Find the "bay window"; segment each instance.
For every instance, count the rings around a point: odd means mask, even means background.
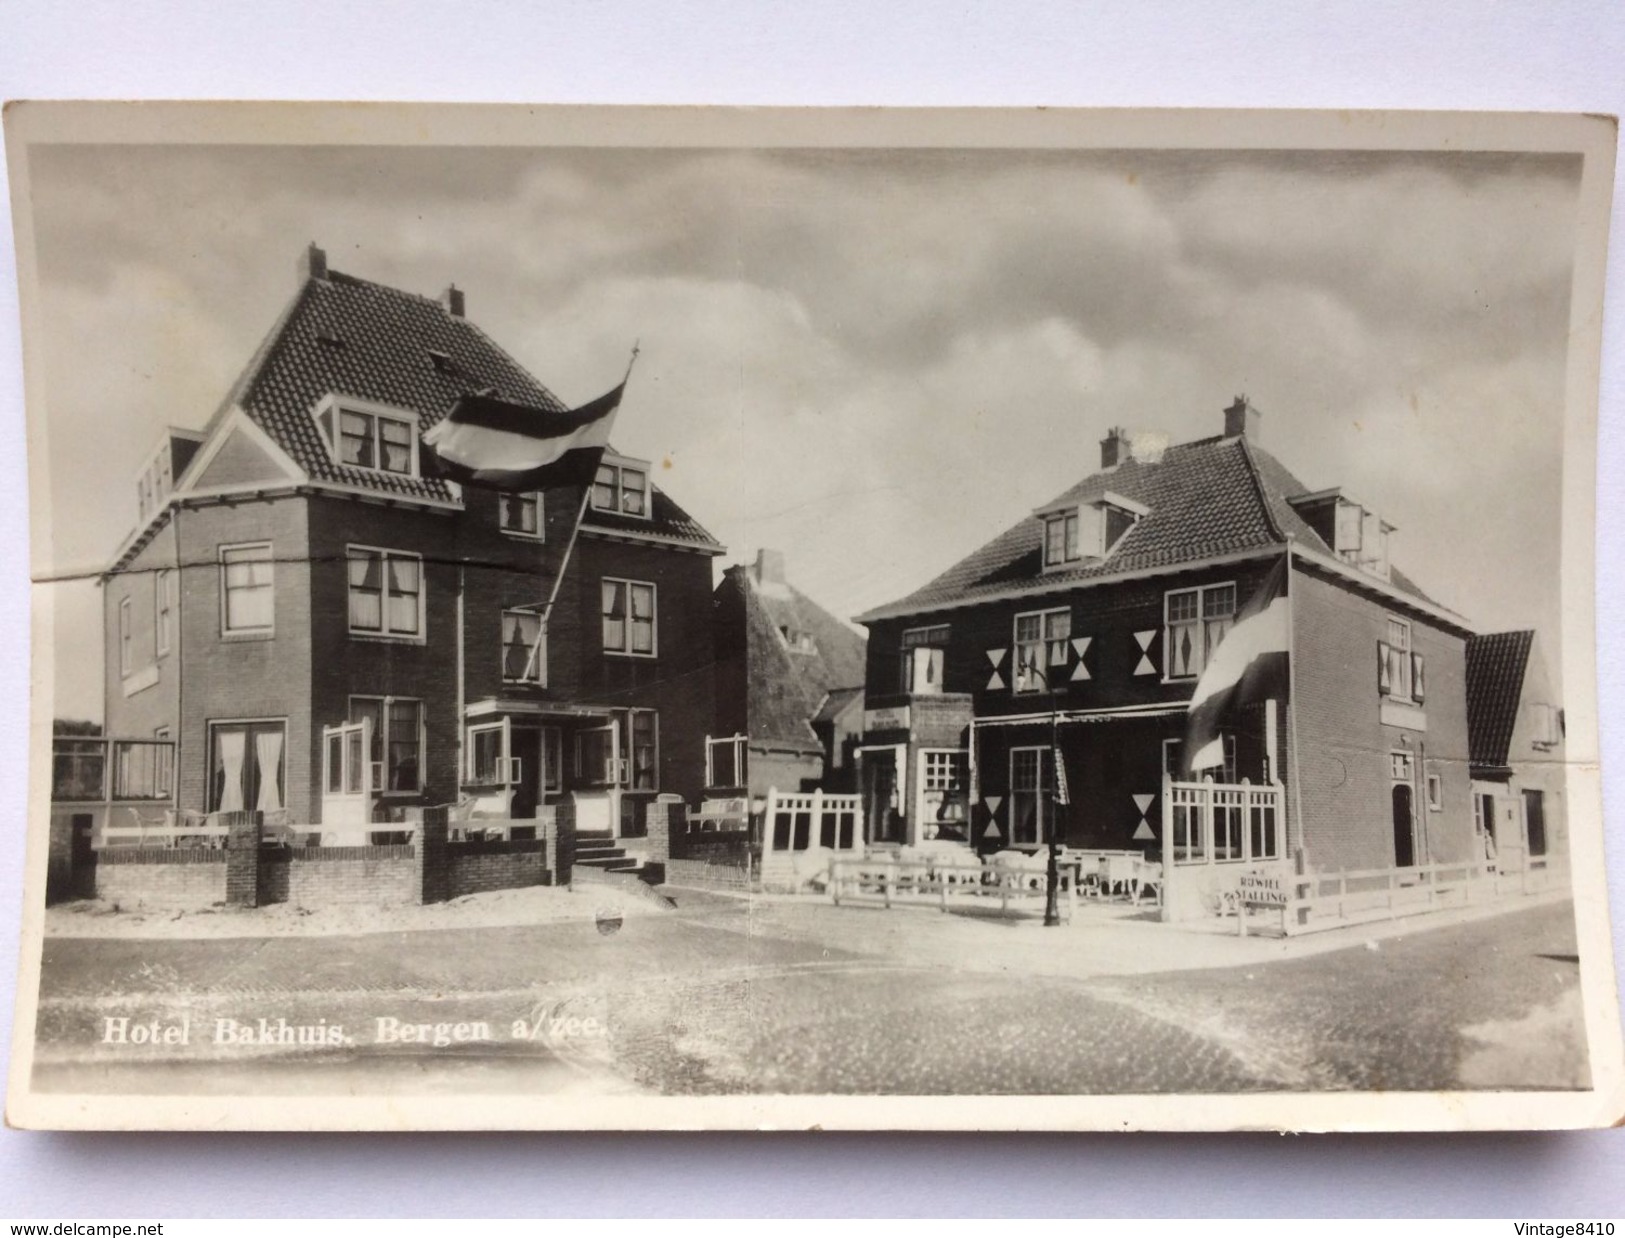
[[[403,793],[419,792],[422,786],[423,711],[421,701],[407,698],[354,696],[350,698],[349,717],[350,722],[371,722],[371,745],[368,759],[372,765],[370,785],[377,791]]]

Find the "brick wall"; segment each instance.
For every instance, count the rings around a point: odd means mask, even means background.
[[[311,822],[320,822],[321,728],[350,720],[351,696],[397,696],[421,702],[424,742],[419,792],[391,795],[388,802],[398,805],[449,803],[458,799],[459,711],[456,700],[456,650],[459,516],[453,513],[387,508],[334,498],[310,499],[311,724],[305,759],[315,775],[299,804],[308,805]],[[423,628],[421,640],[352,636],[349,631],[348,548],[352,545],[421,555]]]
[[[1376,646],[1386,638],[1388,606],[1315,572],[1299,568],[1292,580],[1296,654],[1297,738],[1303,752],[1300,770],[1304,844],[1309,865],[1322,870],[1378,868],[1395,864],[1391,753],[1411,752],[1417,776],[1414,797],[1418,863],[1459,861],[1473,854],[1466,720],[1464,639],[1411,615],[1412,647],[1426,659],[1425,732],[1381,723]],[[1441,810],[1427,808],[1425,774],[1439,774],[1444,794]]]
[[[124,849],[101,851],[90,866],[90,881],[97,897],[125,908],[151,907],[201,909],[223,904],[226,896],[226,856],[220,850],[169,850]]]
[[[471,894],[547,884],[544,845],[541,841],[514,841],[510,842],[467,842],[447,844],[440,861],[444,868],[444,898],[453,899]]]
[[[148,737],[159,727],[175,728],[179,709],[177,588],[173,577],[169,583],[171,601],[169,649],[160,656],[156,644],[158,571],[176,567],[177,555],[174,525],[170,523],[161,528],[127,567],[109,578],[103,589],[104,621],[104,721],[106,734],[128,738]],[[132,675],[127,681],[121,673],[119,610],[125,598],[130,600]]]
[[[347,904],[409,905],[419,902],[414,849],[410,846],[299,848],[280,852],[270,851],[261,858],[265,869],[281,868],[285,873],[285,901],[297,906],[312,907]],[[272,878],[264,888],[268,891],[278,887],[278,878]]]
[[[312,805],[309,687],[311,662],[309,576],[306,500],[289,497],[269,500],[247,500],[178,511],[172,517],[181,558],[179,653],[186,670],[180,689],[177,765],[178,802],[182,809],[204,810],[207,806],[210,721],[282,718],[287,723],[284,754],[287,803],[298,813]],[[274,555],[274,634],[263,637],[226,637],[222,632],[222,596],[221,545],[270,541]]]
[[[579,699],[619,707],[653,708],[659,712],[659,789],[695,802],[703,795],[705,735],[715,731],[711,557],[657,546],[620,543],[584,533],[579,538],[549,632],[551,664],[557,672],[558,690]],[[657,597],[657,657],[651,658],[606,655],[602,649],[601,582],[605,576],[654,583]]]

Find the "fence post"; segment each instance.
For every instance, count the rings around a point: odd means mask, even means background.
[[[419,905],[445,901],[449,892],[448,867],[449,809],[443,805],[424,807],[416,827],[413,852],[414,874],[414,890],[416,901]]]
[[[555,805],[553,830],[544,834],[544,861],[548,870],[550,883],[555,886],[570,886],[572,879],[576,837],[576,817],[573,797],[566,795]]]
[[[227,827],[226,902],[231,905],[253,908],[260,905],[260,882],[261,816],[257,811],[220,813],[222,823]]]

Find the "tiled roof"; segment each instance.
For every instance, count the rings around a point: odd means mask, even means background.
[[[1332,551],[1286,500],[1307,488],[1281,464],[1256,445],[1238,437],[1204,439],[1168,447],[1155,464],[1133,458],[1088,477],[1043,507],[1101,499],[1108,491],[1149,508],[1104,559],[1088,559],[1067,570],[1044,571],[1042,561],[1043,524],[1033,516],[1024,519],[912,594],[878,609],[894,614],[1006,595],[1193,563],[1223,555],[1281,546],[1290,534],[1299,545],[1330,555]],[[1396,570],[1390,583],[1424,601],[1429,600]]]
[[[421,433],[440,420],[458,397],[486,390],[509,402],[560,411],[568,407],[470,320],[450,313],[440,301],[329,270],[325,278],[309,277],[241,375],[214,420],[239,405],[315,480],[413,498],[452,502],[447,483],[437,478],[404,476],[337,464],[325,445],[312,412],[328,394],[346,395],[415,411]],[[628,527],[697,544],[715,545],[714,539],[670,498],[654,487],[650,520],[627,520]],[[612,529],[620,518],[594,512],[590,524]]]
[[[747,567],[730,569],[731,580],[720,588],[745,586],[749,732],[751,739],[820,747],[810,727],[829,693],[841,689],[861,689],[865,676],[866,639],[790,585],[778,593],[760,588]],[[779,631],[785,628],[810,637],[811,651],[789,648]]]
[[[827,694],[823,703],[813,719],[814,723],[833,722],[853,704],[863,698],[865,690],[862,686],[833,689]]]
[[[1470,761],[1472,765],[1498,767],[1506,765],[1534,635],[1531,629],[1473,636],[1466,644],[1467,701]]]
[[[583,520],[583,527],[610,532],[649,533],[721,552],[723,548],[702,526],[663,491],[651,485],[652,494],[649,519],[596,510],[589,506]]]

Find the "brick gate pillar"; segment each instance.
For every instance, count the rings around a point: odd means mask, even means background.
[[[229,906],[258,907],[261,900],[260,858],[262,831],[261,813],[244,811],[218,814],[228,831],[226,861],[226,901]]]
[[[571,884],[576,843],[576,815],[573,797],[566,796],[554,807],[554,827],[544,833],[544,856],[550,884],[554,886],[567,886]]]
[[[419,904],[445,901],[449,890],[447,866],[449,862],[448,850],[449,816],[447,806],[432,806],[423,808],[421,819],[415,826],[414,853],[414,890]]]

